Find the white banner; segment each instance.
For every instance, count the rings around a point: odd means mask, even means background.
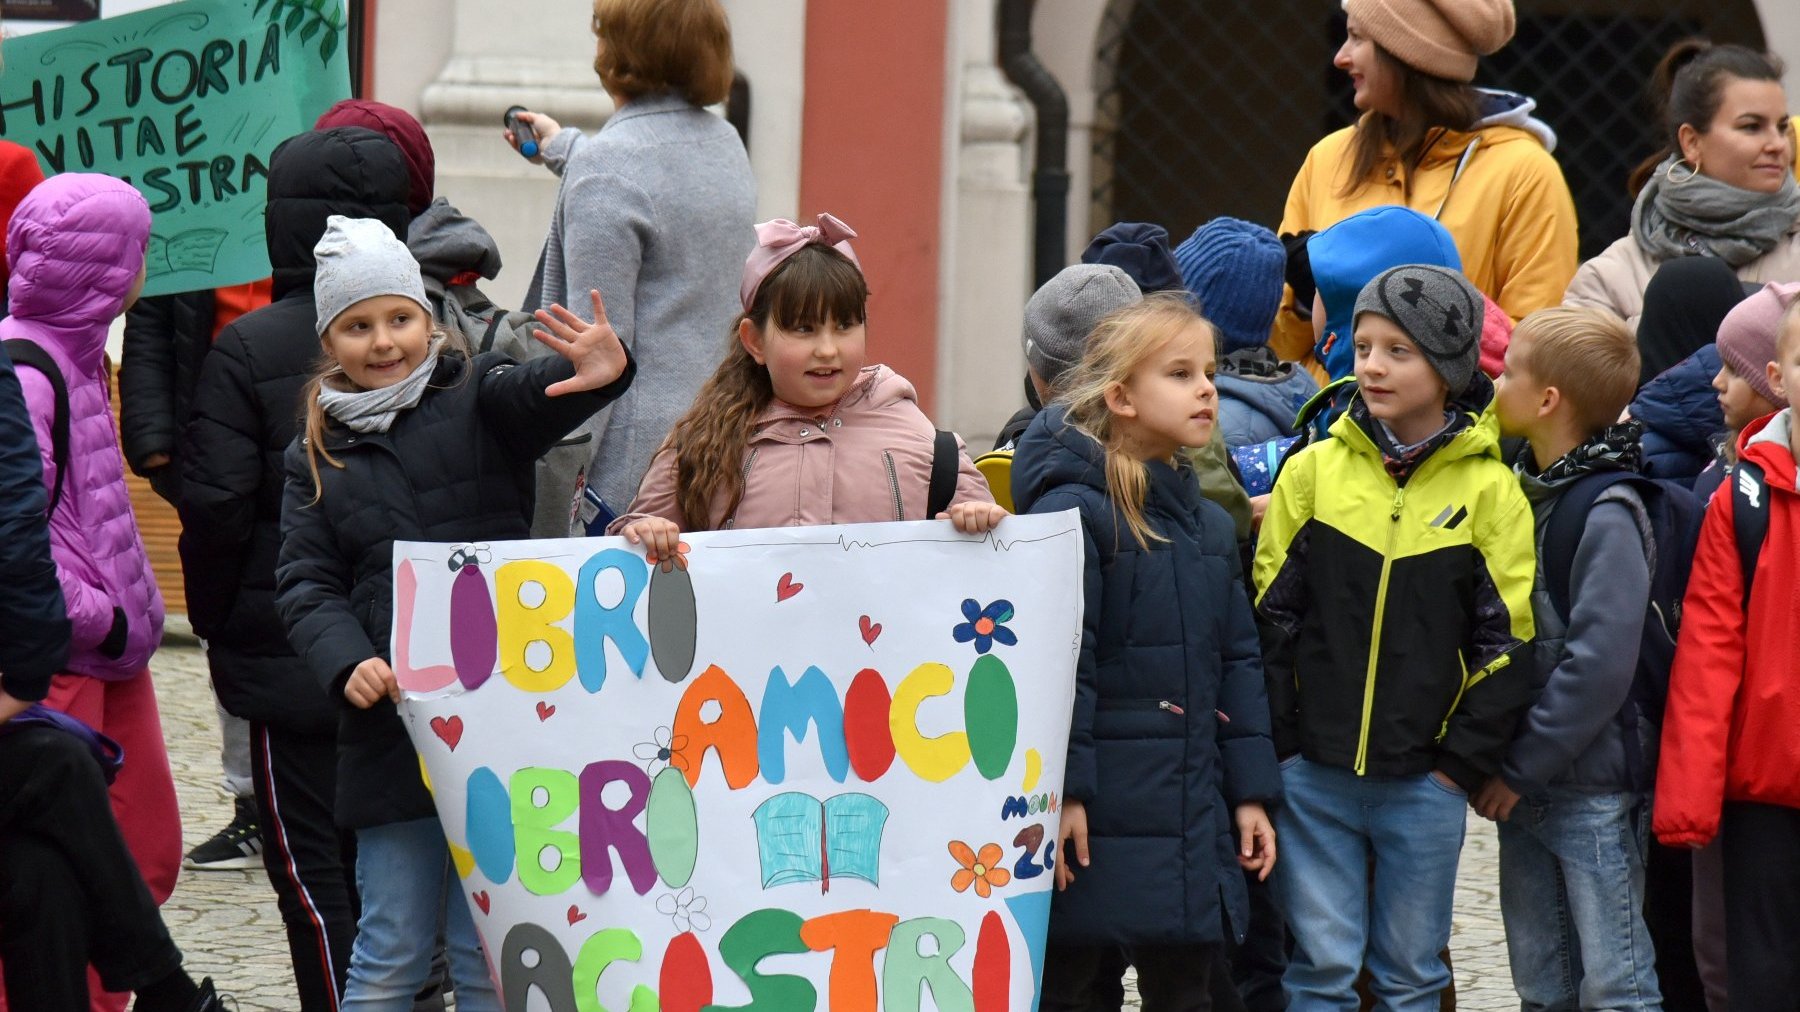
[[[683,563],[665,573],[619,538],[457,545],[396,543],[394,659],[409,732],[422,757],[464,889],[511,1012],[698,1012],[702,1009],[991,1012],[1036,1009],[1056,852],[1055,838],[1081,622],[1082,552],[1078,519],[1072,514],[1009,518],[989,537],[963,537],[944,522],[694,533],[684,539]]]

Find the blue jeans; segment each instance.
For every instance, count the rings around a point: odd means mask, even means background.
[[[440,923],[443,927],[458,1012],[500,1012],[500,1006],[459,880],[451,866],[445,836],[437,819],[422,819],[357,830],[356,880],[362,903],[343,1002],[342,1012],[410,1012],[414,997],[428,978]]]
[[[1655,969],[1655,954],[1643,916],[1648,807],[1639,796],[1627,793],[1587,794],[1555,789],[1543,798],[1521,800],[1508,821],[1499,823],[1501,905],[1513,980],[1524,1012],[1576,1012],[1583,1009],[1616,1012],[1660,1012],[1662,1005]]]
[[[1283,981],[1291,1012],[1355,1012],[1360,1004],[1353,988],[1360,969],[1366,964],[1377,1009],[1387,1012],[1434,1012],[1452,977],[1439,955],[1450,938],[1456,873],[1465,829],[1466,794],[1428,774],[1399,777],[1358,776],[1350,769],[1311,762],[1297,756],[1282,762],[1285,801],[1274,813],[1280,857],[1272,878],[1275,895],[1296,942]]]

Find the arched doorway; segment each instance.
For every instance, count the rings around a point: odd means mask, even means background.
[[[1318,136],[1351,122],[1350,88],[1330,59],[1345,35],[1343,11],[1300,0],[1248,4],[1218,0],[1109,0],[1096,37],[1094,71],[1095,96],[1089,217],[1093,232],[1118,219],[1162,222],[1177,240],[1211,217],[1224,213],[1278,225],[1292,176]],[[1692,34],[1759,47],[1765,42],[1754,0],[1517,0],[1518,30],[1510,46],[1483,63],[1476,83],[1530,94],[1560,138],[1556,154],[1578,205],[1583,256],[1591,256],[1627,230],[1630,202],[1624,188],[1628,172],[1661,143],[1645,98],[1645,84],[1668,44]]]

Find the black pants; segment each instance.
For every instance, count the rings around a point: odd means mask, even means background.
[[[1800,808],[1729,801],[1723,807],[1727,955],[1730,983],[1729,999],[1731,1012],[1793,1012],[1800,1009]]]
[[[1288,961],[1289,938],[1286,926],[1268,883],[1247,872],[1245,878],[1249,901],[1249,921],[1243,943],[1232,949],[1230,956],[1231,975],[1244,1008],[1251,1012],[1286,1012],[1287,1002],[1282,980]],[[1215,987],[1215,1002],[1219,992]]]
[[[252,762],[256,796],[260,806],[264,863],[276,895],[288,940],[298,996],[303,1012],[335,1012],[341,1000],[357,925],[353,838],[339,831],[333,817],[337,752],[335,736],[302,733],[259,722],[252,724]]]
[[[1664,1007],[1670,1010],[1690,1009],[1702,1012],[1707,1008],[1704,989],[1696,961],[1693,928],[1693,852],[1687,847],[1666,847],[1653,841],[1648,853],[1643,917],[1655,950],[1655,967]]]
[[[52,728],[22,727],[0,734],[0,960],[4,961],[7,998],[10,1008],[38,1012],[86,1012],[90,1004],[86,970],[91,963],[109,991],[133,992],[178,970],[183,962],[114,820],[102,772],[82,741]]]
[[[1211,992],[1214,965],[1220,958],[1219,945],[1135,946],[1128,951],[1129,963],[1137,968],[1137,984],[1144,1012],[1211,1012],[1214,1008]],[[1116,948],[1108,946],[1052,946],[1048,948],[1045,960],[1041,1012],[1090,1012],[1094,1007],[1094,986],[1116,980]]]

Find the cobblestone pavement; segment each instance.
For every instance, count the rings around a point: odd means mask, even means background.
[[[164,908],[165,918],[194,975],[209,975],[236,997],[242,1012],[290,1012],[297,1007],[286,945],[272,891],[262,871],[184,871],[174,894]],[[205,661],[197,647],[173,637],[152,663],[182,812],[185,845],[191,847],[222,827],[231,818],[231,807],[219,785],[217,721],[207,686]],[[1518,1003],[1511,988],[1497,893],[1497,844],[1492,825],[1472,815],[1461,863],[1452,946],[1458,990],[1458,1008],[1464,1012],[1516,1009]],[[1134,990],[1128,1005],[1137,1007]]]

